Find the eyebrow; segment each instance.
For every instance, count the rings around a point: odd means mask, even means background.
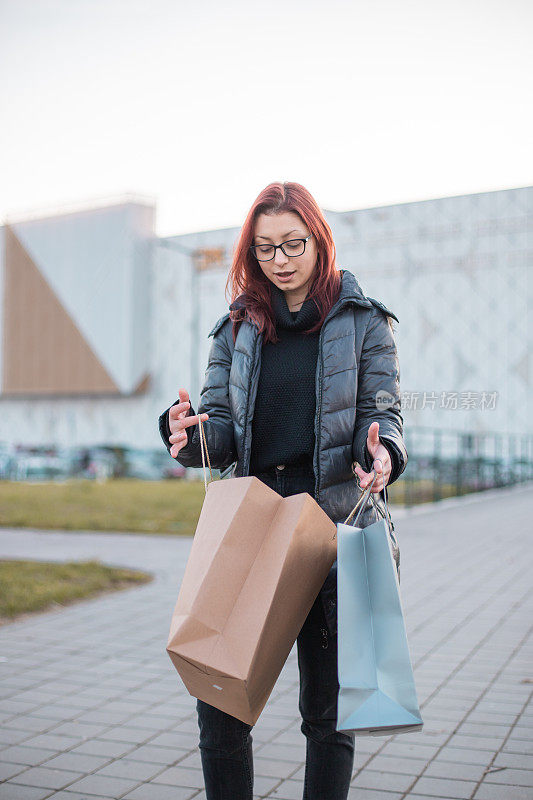
[[[294,232],[298,232],[298,229],[293,229],[292,231],[286,232],[288,233],[281,235],[283,236],[287,236],[292,233]],[[270,237],[260,236],[256,236],[256,238],[267,239],[271,238]]]

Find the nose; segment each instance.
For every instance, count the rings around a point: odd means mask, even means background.
[[[279,266],[283,266],[288,263],[289,259],[288,258],[279,247],[276,251],[276,252],[274,260],[275,265]]]

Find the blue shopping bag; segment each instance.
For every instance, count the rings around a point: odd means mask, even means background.
[[[400,587],[389,534],[391,523],[385,487],[384,493],[386,517],[362,529],[355,526],[369,497],[375,476],[344,523],[337,523],[338,663],[339,690],[336,731],[349,731],[361,735],[385,735],[422,730],[423,724],[419,709],[400,596]],[[353,526],[346,524],[360,504]]]

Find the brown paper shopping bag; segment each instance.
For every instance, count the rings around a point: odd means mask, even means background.
[[[200,421],[200,436],[206,493],[171,623],[167,651],[190,694],[251,725],[255,724],[271,692],[314,601],[336,557],[336,526],[307,492],[284,498],[254,476],[207,482],[204,455],[205,438]]]

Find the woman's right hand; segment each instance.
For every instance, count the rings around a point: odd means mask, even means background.
[[[169,441],[172,445],[169,452],[174,459],[181,449],[187,445],[188,441],[187,434],[184,429],[198,424],[200,415],[203,423],[210,416],[206,413],[199,415],[186,416],[190,407],[189,394],[185,389],[179,389],[179,394],[180,402],[169,409],[169,425],[171,433]]]

